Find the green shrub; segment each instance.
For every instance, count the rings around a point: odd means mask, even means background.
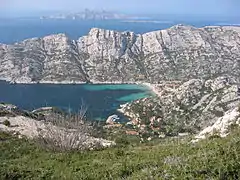
[[[214,134],[210,136],[207,138],[211,140],[212,139],[214,139],[220,138],[222,137],[218,134]]]
[[[238,129],[239,127],[239,125],[235,123],[233,124],[231,124],[228,129],[231,133],[232,132]]]
[[[7,133],[5,132],[1,132],[0,130],[0,141],[3,141],[8,139],[12,137]]]
[[[124,147],[130,145],[138,145],[140,142],[140,138],[139,136],[131,135],[121,134],[123,135],[119,135],[113,140],[116,142],[117,146]]]
[[[0,117],[5,117],[3,116],[9,115],[9,112],[8,112],[4,110],[0,110]]]
[[[115,141],[116,142],[118,146],[126,146],[130,144],[130,142],[127,137],[126,135],[122,135],[122,136],[116,138]]]
[[[6,120],[3,121],[3,125],[4,125],[8,127],[10,127],[11,126],[10,121]]]

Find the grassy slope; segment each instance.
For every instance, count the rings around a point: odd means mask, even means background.
[[[4,134],[0,134],[0,180],[9,179],[124,179],[213,179],[236,179],[240,178],[240,130],[238,129],[231,135],[225,139],[216,138],[193,145],[185,142],[174,140],[166,140],[149,144],[143,144],[136,146],[125,146],[99,151],[85,152],[55,153],[44,150],[37,146],[32,142],[25,140],[20,140]]]

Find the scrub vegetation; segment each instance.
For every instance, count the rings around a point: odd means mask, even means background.
[[[220,179],[224,180],[229,179],[240,179],[240,128],[234,127],[230,135],[225,138],[216,137],[212,137],[194,144],[190,142],[191,137],[179,138],[169,138],[143,143],[137,143],[133,136],[126,136],[116,138],[117,146],[103,150],[85,151],[78,152],[74,151],[59,152],[47,149],[43,147],[31,140],[24,139],[18,139],[17,137],[1,132],[0,137],[0,179],[85,179]]]

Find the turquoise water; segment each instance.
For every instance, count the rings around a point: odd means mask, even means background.
[[[129,90],[133,90],[142,91],[138,93],[131,93],[125,96],[122,96],[116,99],[117,101],[122,102],[129,102],[143,98],[148,97],[154,95],[152,91],[148,87],[144,85],[128,84],[104,84],[96,85],[92,84],[94,85],[85,85],[82,87],[86,90],[91,91],[103,91],[110,90],[114,91]]]
[[[117,100],[121,102],[122,101],[128,101],[137,100],[143,98],[148,97],[153,95],[153,93],[149,92],[144,92],[140,93],[136,93],[121,97],[117,99]]]
[[[120,105],[135,100],[151,96],[153,93],[147,86],[131,84],[103,84],[99,85],[93,84],[66,85],[48,84],[9,84],[3,81],[0,81],[0,102],[5,102],[14,104],[24,109],[31,110],[41,107],[47,106],[51,106],[58,107],[67,111],[78,112],[82,104],[87,107],[87,118],[90,120],[105,120],[109,116],[115,114],[119,115],[125,121],[125,117],[116,110],[119,109]]]
[[[148,87],[144,85],[130,84],[91,84],[87,85],[84,85],[83,88],[90,91],[94,91],[111,90],[141,90],[146,91],[144,90],[149,90],[149,88]]]

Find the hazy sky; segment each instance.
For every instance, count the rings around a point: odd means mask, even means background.
[[[82,10],[86,8],[93,9],[100,9],[132,13],[144,13],[167,14],[182,14],[205,15],[235,15],[240,16],[240,0],[123,0],[119,1],[115,0],[0,0],[0,12],[9,14],[12,13],[17,14],[24,13],[26,14],[31,12],[52,11],[78,11]]]

